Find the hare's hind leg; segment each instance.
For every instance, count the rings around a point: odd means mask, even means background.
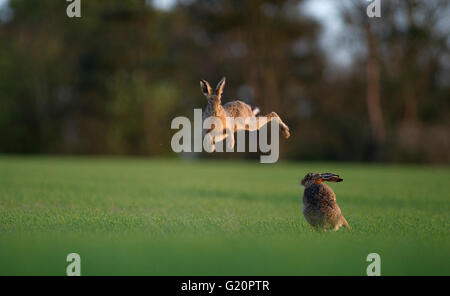
[[[290,134],[288,126],[284,123],[278,115],[277,113],[273,112],[261,117],[256,117],[257,122],[256,126],[246,128],[247,130],[252,131],[258,130],[262,127],[268,123],[273,120],[277,121],[280,127],[281,131],[283,135],[286,139],[290,137]],[[267,119],[261,122],[259,118],[264,118]]]
[[[351,230],[351,228],[347,221],[346,220],[344,216],[341,216],[342,226],[349,230]]]
[[[347,230],[351,230],[351,228],[346,220],[343,216],[341,216],[338,221],[334,226],[333,230],[336,231],[342,227],[346,228]]]
[[[273,119],[277,120],[280,126],[281,131],[283,135],[286,139],[290,137],[290,134],[288,126],[284,123],[278,115],[277,113],[273,112],[266,116],[269,117],[269,115],[272,121]]]

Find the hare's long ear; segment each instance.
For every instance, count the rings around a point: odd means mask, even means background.
[[[213,94],[212,89],[208,82],[205,80],[200,80],[200,86],[202,91],[204,95],[208,97],[212,95]]]
[[[216,94],[218,98],[220,98],[223,92],[224,87],[225,85],[226,79],[224,76],[217,85],[216,88]]]
[[[331,173],[322,173],[324,174],[320,174],[320,178],[324,181],[335,182],[339,182],[343,181],[343,179],[339,177],[339,175]]]

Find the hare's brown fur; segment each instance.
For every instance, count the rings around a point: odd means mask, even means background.
[[[301,183],[305,186],[303,197],[303,213],[305,218],[310,225],[316,228],[319,228],[337,230],[343,226],[348,229],[350,229],[350,227],[337,204],[335,194],[330,187],[322,183],[322,181],[327,181],[338,182],[342,181],[338,175],[326,173],[328,174],[307,174]]]
[[[221,95],[222,95],[225,83],[225,76],[218,84],[214,92],[207,81],[203,80],[200,81],[201,90],[208,100],[207,106],[203,114],[203,120],[213,116],[221,120],[222,127],[218,128],[213,125],[211,127],[207,132],[207,136],[209,137],[214,151],[214,143],[222,140],[229,136],[231,139],[231,146],[234,147],[234,137],[233,133],[239,130],[247,130],[251,131],[258,130],[267,123],[273,120],[277,120],[280,126],[281,131],[285,138],[289,138],[290,134],[288,127],[275,112],[272,112],[263,117],[264,121],[255,115],[259,112],[259,108],[252,109],[250,105],[238,100],[229,102],[221,106]],[[256,125],[253,127],[239,123],[235,123],[234,126],[226,126],[226,117],[233,118],[242,118],[243,120],[252,119],[256,120]]]

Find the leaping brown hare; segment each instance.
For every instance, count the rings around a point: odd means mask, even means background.
[[[335,194],[332,189],[322,182],[324,181],[335,182],[340,182],[344,180],[337,175],[330,173],[318,174],[309,173],[302,179],[301,183],[305,188],[303,196],[303,214],[308,223],[315,228],[337,230],[342,226],[350,230],[350,227],[337,204]]]
[[[206,134],[209,138],[212,150],[212,153],[215,149],[215,143],[223,140],[229,136],[230,138],[231,147],[234,147],[234,132],[241,130],[253,131],[258,130],[267,123],[273,120],[277,120],[281,131],[285,138],[289,138],[290,135],[288,127],[274,111],[264,116],[264,120],[259,119],[262,117],[255,117],[259,112],[259,108],[252,109],[249,105],[239,100],[229,102],[221,106],[221,99],[226,80],[224,76],[217,85],[214,92],[209,83],[205,80],[200,80],[200,86],[203,93],[206,97],[208,102],[205,110],[203,114],[203,121],[210,117],[216,117],[222,122],[221,127],[219,124],[217,127],[213,124],[211,125],[212,129],[207,130]],[[254,119],[257,124],[251,125],[244,124],[238,120],[231,126],[226,126],[226,116],[234,119],[241,118],[245,121],[249,119]]]

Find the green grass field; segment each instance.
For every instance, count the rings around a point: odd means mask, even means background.
[[[382,275],[450,275],[450,167],[399,166],[329,163],[296,163],[260,164],[256,162],[155,160],[143,158],[68,158],[46,157],[4,157],[0,158],[0,275],[65,275],[67,253],[80,253],[82,275],[366,275],[366,256],[373,252],[380,253]],[[352,227],[353,231],[314,232],[302,217],[300,178],[310,171],[340,173],[345,182],[331,184],[343,213]]]

